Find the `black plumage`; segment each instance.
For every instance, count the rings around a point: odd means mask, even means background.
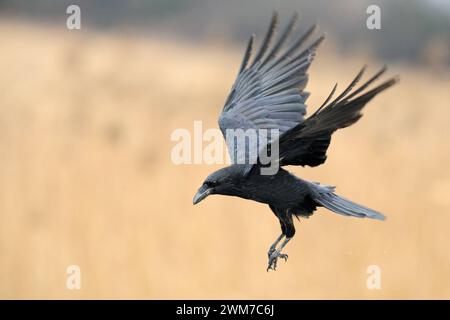
[[[306,109],[306,101],[309,95],[304,89],[308,80],[307,71],[324,36],[318,38],[309,45],[305,45],[317,27],[313,26],[290,45],[285,45],[293,32],[298,17],[295,13],[276,41],[271,45],[275,34],[279,16],[274,12],[268,31],[253,61],[249,63],[253,49],[254,35],[249,40],[239,72],[219,118],[219,126],[226,140],[233,164],[215,172],[208,176],[194,197],[194,205],[212,194],[235,196],[268,204],[280,222],[282,233],[270,248],[268,254],[269,258],[268,269],[275,269],[279,258],[288,259],[281,251],[295,233],[293,217],[309,217],[320,206],[342,215],[383,220],[384,216],[380,213],[355,203],[335,194],[333,187],[311,182],[298,178],[281,167],[289,165],[318,166],[326,161],[326,154],[332,135],[336,130],[350,126],[361,118],[361,110],[374,97],[397,82],[397,78],[390,79],[369,90],[366,89],[386,72],[385,67],[357,88],[366,68],[364,67],[346,89],[336,98],[330,102],[336,90],[336,85],[327,99],[312,115],[305,119]],[[244,148],[227,137],[228,130],[248,130],[275,129],[279,130],[279,136],[272,139],[269,144],[261,144],[259,140],[247,143]],[[249,152],[254,152],[259,156],[274,144],[278,144],[279,154],[274,160],[280,168],[275,174],[266,175],[260,170],[266,166],[259,161],[248,164]],[[278,243],[285,239],[277,249]]]

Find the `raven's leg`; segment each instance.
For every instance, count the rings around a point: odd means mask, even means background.
[[[271,246],[269,249],[268,254],[268,255],[270,259],[270,255],[276,250],[276,247],[281,240],[286,236],[286,226],[283,220],[279,219],[280,224],[281,228],[281,234]],[[271,208],[278,218],[278,215],[275,213],[277,212],[275,208],[271,207]]]
[[[289,255],[281,253],[281,251],[284,247],[292,238],[290,238],[286,237],[286,238],[280,246],[278,250],[277,248],[273,253],[269,255],[269,260],[268,264],[267,271],[270,269],[276,270],[278,257],[279,258],[281,258],[287,261]]]
[[[282,254],[281,251],[289,241],[293,237],[295,233],[295,229],[293,221],[291,209],[287,208],[279,208],[272,205],[268,205],[279,220],[281,228],[282,233],[272,245],[269,249],[268,254],[268,258],[269,258],[267,270],[271,269],[275,270],[277,265],[278,258],[285,259],[286,262],[289,256],[286,254]],[[281,246],[277,249],[276,247],[278,244],[285,236],[285,239]]]
[[[287,236],[286,238],[281,245],[278,250],[280,253],[281,251],[285,246],[292,238],[293,237],[288,238]],[[287,254],[284,255],[287,257]]]
[[[279,237],[275,245],[285,236],[285,239],[278,249],[276,249],[271,252],[269,250],[269,258],[267,270],[271,269],[276,270],[278,258],[281,258],[287,261],[289,255],[281,253],[281,251],[295,234],[295,229],[292,218],[292,215],[288,215],[283,218],[285,219],[280,219],[280,222],[282,230],[282,236]]]
[[[270,247],[268,253],[268,255],[269,259],[271,255],[274,251],[275,253],[276,247],[281,240],[286,236],[282,233]]]

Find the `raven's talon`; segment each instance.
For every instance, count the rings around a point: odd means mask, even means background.
[[[288,255],[286,254],[282,254],[280,251],[276,250],[269,255],[269,259],[267,271],[268,271],[271,269],[275,271],[276,270],[278,258],[283,258],[286,262],[288,258]]]
[[[276,271],[276,262],[275,264],[267,267],[267,272],[270,270],[272,270]]]

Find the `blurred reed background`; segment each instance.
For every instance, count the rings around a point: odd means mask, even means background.
[[[82,10],[82,31],[71,31],[65,28],[65,0],[53,6],[50,1],[16,2],[2,0],[0,4],[0,258],[0,298],[236,298],[326,298],[450,298],[449,211],[450,207],[449,136],[450,108],[449,33],[446,1],[382,1],[382,31],[366,30],[365,1],[320,1],[315,5],[294,1],[235,2],[203,1],[134,1],[127,5],[117,1],[78,1]],[[267,206],[235,198],[212,197],[194,208],[191,199],[206,175],[220,166],[172,164],[170,132],[178,128],[192,129],[194,120],[204,120],[204,128],[216,127],[216,120],[236,74],[247,36],[252,33],[262,36],[273,8],[279,9],[285,21],[293,8],[301,13],[303,28],[316,15],[328,37],[310,71],[309,113],[322,103],[337,80],[343,88],[366,62],[373,71],[388,62],[391,75],[399,74],[402,82],[370,103],[361,122],[334,135],[326,164],[317,168],[290,168],[297,176],[337,186],[340,194],[388,214],[385,222],[344,218],[320,208],[311,219],[298,221],[296,238],[287,246],[288,264],[281,261],[277,272],[266,273],[267,249],[279,232],[278,222]],[[66,289],[66,267],[73,264],[81,266],[81,290]],[[383,273],[381,290],[366,289],[367,266],[378,265]]]

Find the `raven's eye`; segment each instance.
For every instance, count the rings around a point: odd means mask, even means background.
[[[216,181],[205,181],[205,185],[210,188],[216,186],[217,182],[216,184]]]

